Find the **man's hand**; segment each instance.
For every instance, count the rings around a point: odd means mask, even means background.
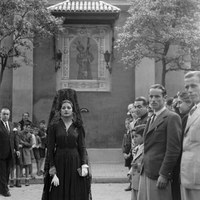
[[[125,153],[122,155],[124,155],[124,159],[128,159],[130,155]]]
[[[19,159],[20,156],[20,151],[16,151],[16,154]]]
[[[160,189],[165,189],[168,183],[168,179],[164,177],[163,177],[161,174],[158,178],[156,186]]]

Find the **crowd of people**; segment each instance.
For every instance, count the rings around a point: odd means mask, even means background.
[[[129,187],[125,191],[131,190],[131,200],[197,200],[200,196],[200,159],[199,155],[200,149],[200,71],[192,71],[184,75],[185,87],[185,91],[178,92],[173,98],[167,98],[167,93],[165,88],[159,84],[155,84],[149,87],[148,100],[144,97],[137,97],[134,102],[128,105],[128,116],[125,122],[126,131],[124,134],[122,147],[125,160],[125,166],[129,169],[127,174],[130,181]],[[10,186],[21,186],[20,181],[21,177],[25,175],[25,185],[29,186],[29,178],[34,176],[32,168],[32,162],[34,158],[37,166],[37,176],[44,175],[44,186],[42,196],[42,200],[52,200],[56,199],[63,200],[92,200],[91,187],[91,175],[89,167],[89,162],[87,150],[85,144],[85,133],[75,90],[69,89],[63,89],[58,91],[54,99],[48,123],[47,130],[45,121],[43,119],[37,127],[28,119],[29,113],[24,113],[20,122],[14,124],[9,121],[10,111],[8,108],[2,108],[0,115],[0,194],[7,197],[11,195],[8,188],[9,176],[10,176]],[[14,174],[16,174],[16,183],[14,183]],[[41,167],[44,163],[44,173]]]
[[[9,189],[9,175],[10,177],[10,187],[21,187],[20,178],[25,175],[25,186],[29,186],[29,178],[43,175],[44,183],[43,191],[41,195],[41,200],[53,200],[57,199],[62,200],[92,200],[91,189],[91,174],[89,168],[89,161],[85,143],[85,132],[83,126],[77,98],[76,91],[71,89],[61,89],[56,94],[54,99],[47,126],[44,120],[40,121],[37,126],[29,120],[29,115],[27,112],[22,115],[22,120],[16,123],[9,122],[10,110],[7,108],[1,108],[0,133],[0,195],[7,197],[11,196]],[[32,167],[33,161],[34,159],[37,166],[37,171],[34,175]],[[14,183],[14,178],[16,179],[16,183]]]
[[[46,125],[46,121],[42,120],[37,124],[33,124],[29,119],[29,112],[22,113],[22,118],[19,122],[9,123],[10,111],[8,108],[2,108],[1,112],[0,135],[1,133],[0,156],[0,193],[4,196],[11,196],[8,187],[8,182],[10,187],[21,187],[21,178],[25,179],[25,186],[29,186],[29,179],[33,178],[33,179],[37,176],[42,176],[44,172],[43,170],[44,164],[44,160],[46,156],[47,140]],[[36,162],[37,170],[36,174],[33,173],[33,163]]]
[[[200,151],[200,135],[199,131],[200,125],[200,71],[192,71],[185,74],[184,79],[185,87],[185,91],[180,91],[173,97],[167,97],[166,89],[161,84],[154,84],[149,89],[148,100],[144,97],[137,97],[134,102],[128,105],[127,117],[125,120],[125,126],[126,130],[123,137],[122,148],[123,154],[125,161],[125,166],[128,167],[128,178],[130,183],[124,191],[131,191],[131,200],[196,200],[200,198],[200,158],[198,154]]]

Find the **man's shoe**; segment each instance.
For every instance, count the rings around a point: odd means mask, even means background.
[[[10,197],[11,195],[9,191],[1,193],[2,195],[6,197]]]
[[[10,185],[8,186],[13,187],[14,187],[14,180],[12,178],[10,181]]]
[[[15,186],[18,187],[22,187],[20,181],[21,180],[16,180],[16,182]]]
[[[29,179],[25,179],[25,186],[29,186],[30,184],[29,183]]]
[[[124,190],[127,191],[131,191],[131,186],[130,185]]]

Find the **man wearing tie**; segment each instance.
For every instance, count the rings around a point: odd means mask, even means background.
[[[193,108],[189,111],[188,118],[186,126],[184,133],[183,142],[183,149],[181,161],[181,179],[182,199],[185,200],[196,200],[200,198],[200,142],[200,71],[191,71],[186,74],[184,78],[185,86],[186,91],[187,91],[190,98],[190,99],[194,104]]]
[[[11,195],[8,188],[8,184],[9,178],[10,168],[14,158],[14,148],[16,151],[17,156],[21,155],[20,154],[18,150],[18,145],[13,132],[13,128],[12,123],[8,121],[10,116],[10,110],[6,108],[2,108],[1,111],[0,116],[1,114],[0,127],[0,194],[7,197]]]
[[[150,87],[149,94],[149,102],[151,107],[154,111],[154,114],[150,118],[147,123],[144,132],[144,160],[143,166],[141,171],[139,187],[138,196],[138,200],[172,200],[171,185],[172,173],[178,159],[180,155],[181,147],[181,137],[182,131],[181,120],[178,114],[174,112],[169,110],[165,107],[166,95],[166,91],[164,87],[159,84],[155,84]]]

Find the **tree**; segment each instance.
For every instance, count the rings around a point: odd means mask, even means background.
[[[171,71],[186,70],[190,69],[187,63],[192,63],[192,67],[194,68],[198,67],[200,59],[200,6],[200,0],[130,0],[131,4],[128,12],[131,15],[127,18],[126,22],[122,28],[118,28],[119,32],[119,36],[115,46],[122,54],[122,62],[128,66],[137,67],[142,59],[146,57],[155,60],[155,62],[160,62],[162,69],[162,84],[165,85],[165,79],[167,72]]]
[[[20,63],[12,62],[12,58],[17,57],[22,57],[25,62],[28,62],[25,53],[26,49],[30,49],[35,45],[39,44],[40,39],[50,37],[57,33],[61,30],[62,19],[54,17],[49,11],[46,4],[46,0],[4,0],[0,2],[0,68],[0,85],[1,85],[3,78],[4,71],[6,67],[11,68],[15,68],[20,67]]]

